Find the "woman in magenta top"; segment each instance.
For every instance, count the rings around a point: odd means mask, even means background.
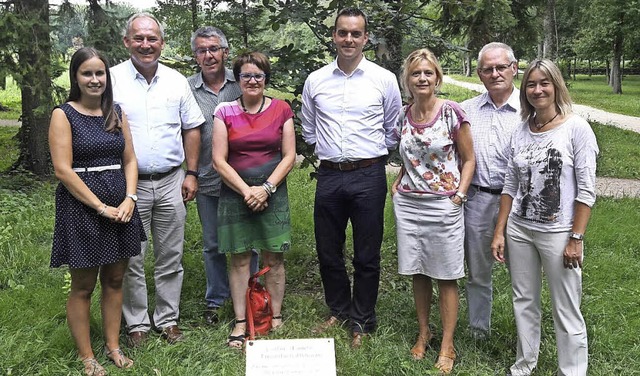
[[[269,80],[270,66],[267,56],[258,52],[241,54],[233,63],[233,71],[236,79],[240,84],[242,94],[236,101],[219,104],[215,111],[213,135],[213,163],[224,183],[221,189],[218,212],[218,239],[220,253],[231,253],[231,267],[229,271],[230,286],[236,320],[235,325],[228,339],[228,346],[242,348],[245,340],[246,326],[246,304],[245,295],[250,275],[250,263],[252,250],[261,250],[264,264],[272,268],[265,276],[265,285],[272,297],[273,329],[282,325],[281,309],[284,293],[285,277],[282,253],[290,248],[290,224],[286,177],[295,162],[295,136],[292,110],[286,102],[264,96],[264,89]]]

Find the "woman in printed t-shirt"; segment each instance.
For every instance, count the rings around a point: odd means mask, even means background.
[[[522,122],[512,135],[510,159],[491,248],[495,258],[501,262],[507,261],[513,292],[512,296],[518,337],[516,361],[510,368],[509,374],[515,376],[529,376],[536,366],[539,352],[541,329],[541,287],[543,270],[549,284],[558,354],[558,374],[581,376],[587,375],[587,329],[580,310],[582,285],[581,274],[583,255],[583,238],[595,198],[595,176],[598,148],[594,134],[589,124],[571,111],[571,100],[560,70],[549,60],[534,60],[523,74],[520,96]]]

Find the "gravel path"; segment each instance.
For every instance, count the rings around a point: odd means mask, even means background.
[[[597,122],[640,133],[640,117],[636,117],[612,113],[582,105],[574,104],[573,107],[574,112],[586,119]],[[617,198],[626,197],[640,197],[640,180],[636,179],[623,179],[603,177],[597,177],[596,182],[596,190],[598,196],[609,196]],[[486,91],[483,85],[459,81],[453,79],[448,76],[444,76],[444,82],[469,89],[478,92],[482,92]]]
[[[21,126],[21,122],[20,122],[16,120],[4,119],[0,119],[0,126]]]

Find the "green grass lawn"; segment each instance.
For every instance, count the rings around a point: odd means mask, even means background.
[[[0,375],[77,375],[81,369],[65,319],[65,270],[48,268],[54,217],[54,182],[34,180],[28,177],[4,175],[0,181],[0,321]],[[640,221],[640,200],[598,198],[586,238],[586,255],[584,271],[583,311],[588,327],[590,363],[590,375],[631,375],[640,368],[637,335],[640,330],[640,312],[637,307],[640,290],[640,279],[636,278],[640,255],[640,239],[637,235],[637,225]],[[233,314],[230,301],[221,310],[222,323],[212,329],[200,325],[205,283],[201,252],[201,231],[194,204],[189,204],[184,260],[185,274],[181,304],[181,324],[188,340],[171,347],[154,335],[142,349],[125,351],[137,362],[132,371],[122,371],[109,364],[100,352],[103,345],[101,335],[98,291],[94,294],[91,324],[93,346],[100,361],[107,366],[111,375],[244,375],[244,355],[225,346]],[[382,274],[378,307],[379,329],[358,351],[350,350],[348,333],[341,329],[331,329],[326,336],[335,338],[338,375],[434,375],[432,366],[437,355],[437,346],[429,351],[424,361],[412,361],[409,352],[417,332],[410,279],[397,274],[395,232],[391,203],[387,204],[382,257]],[[325,318],[326,313],[314,246],[312,210],[315,185],[309,178],[309,170],[294,169],[288,181],[291,205],[293,248],[286,256],[287,288],[284,305],[285,328],[267,338],[309,338],[311,328]],[[455,339],[458,356],[454,375],[499,375],[514,360],[516,339],[508,274],[503,266],[496,265],[493,334],[489,342],[474,342],[469,335],[466,304],[463,296],[465,279],[460,281],[461,303],[459,321]],[[544,289],[542,346],[536,375],[555,375],[556,354],[548,291]],[[436,326],[436,339],[440,333],[436,294],[431,320]],[[151,277],[151,258],[147,258],[148,286],[154,286]]]
[[[571,79],[567,81],[572,100],[576,103],[604,110],[610,112],[634,116],[640,116],[640,76],[634,76],[630,75],[624,77],[622,88],[623,94],[613,94],[611,88],[607,83],[604,76],[599,76],[577,75],[575,80]],[[450,75],[456,80],[480,84],[482,83],[477,76],[468,77],[460,75]],[[515,79],[515,85],[520,88],[520,79]]]

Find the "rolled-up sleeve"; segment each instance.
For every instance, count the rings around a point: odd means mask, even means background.
[[[580,202],[590,207],[595,203],[596,197],[596,189],[595,185],[596,173],[596,161],[599,150],[595,136],[588,123],[585,121],[575,128],[575,132],[572,140],[574,151],[574,172],[576,180],[577,192],[576,201]]]

